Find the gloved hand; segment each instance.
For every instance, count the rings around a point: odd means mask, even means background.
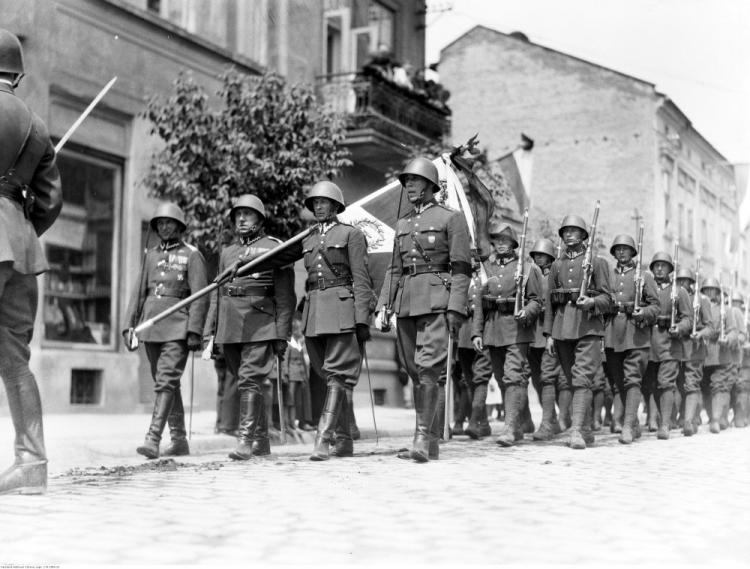
[[[137,351],[138,347],[138,342],[137,338],[134,333],[134,328],[129,328],[123,331],[122,334],[125,346],[128,351],[132,352]]]
[[[472,344],[474,348],[474,350],[478,353],[482,353],[483,349],[483,341],[481,336],[477,336],[473,338],[472,339]]]
[[[213,283],[221,283],[230,281],[234,279],[239,268],[241,264],[239,260],[228,267],[214,279]]]
[[[189,351],[196,351],[202,348],[202,340],[200,335],[196,333],[192,332],[188,332],[186,341],[187,343],[187,347]]]
[[[581,296],[576,300],[576,305],[582,309],[588,311],[592,311],[595,306],[595,301],[593,298],[586,296]]]
[[[369,341],[371,338],[371,333],[369,327],[369,325],[365,324],[357,323],[356,326],[356,337],[359,344]]]
[[[452,310],[448,310],[446,314],[447,324],[448,330],[451,337],[455,340],[457,340],[460,328],[466,319],[464,315]]]
[[[276,356],[283,358],[287,349],[288,344],[286,340],[273,340],[273,349]]]

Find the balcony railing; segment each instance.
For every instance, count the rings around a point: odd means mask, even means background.
[[[425,95],[413,90],[402,87],[379,77],[360,73],[348,73],[317,77],[318,94],[324,103],[328,105],[336,112],[346,115],[348,129],[371,128],[402,142],[405,136],[412,138],[415,143],[439,141],[450,129],[450,109],[428,99]]]

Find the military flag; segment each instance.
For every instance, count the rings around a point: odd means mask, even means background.
[[[500,157],[497,161],[510,190],[517,202],[519,213],[530,207],[531,201],[531,187],[532,155],[531,151],[534,145],[534,141],[523,133],[521,135],[521,143],[512,151]]]

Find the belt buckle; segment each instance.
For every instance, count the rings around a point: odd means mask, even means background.
[[[319,290],[325,290],[326,288],[325,278],[323,277],[318,277],[317,281]]]
[[[228,296],[234,296],[236,291],[236,289],[237,287],[233,285],[227,285],[226,288],[226,292]]]
[[[417,269],[416,262],[413,262],[410,264],[411,268],[411,274],[412,276],[417,274]]]
[[[157,298],[161,298],[163,293],[164,286],[163,283],[158,283],[155,289],[154,293]]]

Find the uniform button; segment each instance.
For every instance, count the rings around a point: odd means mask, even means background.
[[[572,279],[569,279],[568,282],[572,282]]]
[[[165,276],[165,272],[163,270],[161,273],[161,276]]]
[[[322,265],[320,264],[317,265],[318,268],[322,268]]]
[[[322,276],[322,272],[318,272],[318,276]]]
[[[415,228],[419,227],[419,226],[416,222],[414,225]]]
[[[420,215],[418,215],[417,214],[416,219],[420,219]]]

